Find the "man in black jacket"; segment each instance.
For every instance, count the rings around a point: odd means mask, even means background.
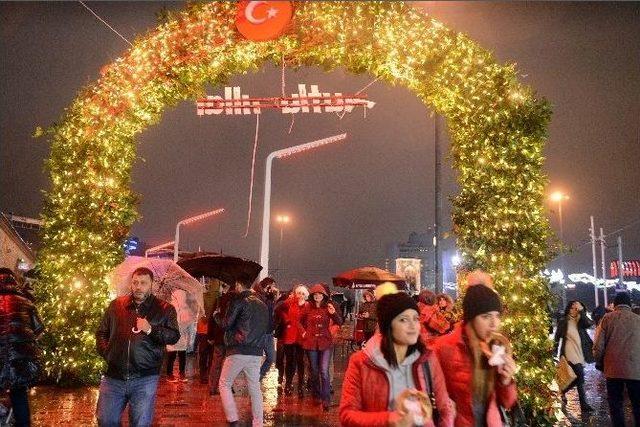
[[[129,417],[131,426],[148,426],[152,422],[163,351],[166,345],[176,343],[180,337],[175,308],[170,304],[160,300],[150,293],[154,275],[151,270],[142,267],[133,271],[131,279],[131,294],[117,298],[110,303],[95,334],[98,353],[107,361],[107,370],[100,383],[97,411],[98,425],[103,426],[119,426],[122,413],[128,402],[130,407]]]
[[[253,286],[256,296],[266,305],[268,313],[268,318],[266,334],[264,342],[264,353],[266,357],[261,366],[260,373],[260,381],[263,380],[276,358],[276,354],[274,338],[275,321],[274,314],[275,304],[279,297],[279,290],[274,279],[270,277],[266,277],[261,281]]]
[[[208,379],[210,395],[219,395],[218,387],[221,371],[225,356],[224,331],[216,321],[216,317],[219,319],[224,319],[229,306],[232,300],[236,297],[235,286],[234,281],[234,289],[231,289],[228,283],[221,281],[218,298],[215,303],[213,312],[218,314],[211,315],[208,324],[207,338],[208,342],[211,346],[211,361],[209,369],[209,377]]]
[[[221,319],[218,312],[217,320],[225,331],[224,340],[226,348],[226,356],[223,365],[219,383],[219,390],[227,421],[232,425],[237,425],[239,418],[231,388],[236,377],[243,371],[247,380],[251,402],[254,427],[263,426],[263,410],[262,393],[260,387],[260,370],[269,317],[266,305],[259,299],[251,288],[252,278],[246,275],[236,278],[236,285],[239,289],[239,294],[231,303],[225,316]]]
[[[12,270],[4,267],[0,269],[0,390],[9,390],[9,395],[14,413],[16,426],[30,426],[30,411],[28,397],[28,388],[36,382],[39,372],[39,350],[35,339],[43,332],[44,328],[37,311],[32,302],[24,296]]]

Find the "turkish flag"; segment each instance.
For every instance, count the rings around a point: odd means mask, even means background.
[[[239,32],[246,38],[253,41],[263,41],[275,39],[281,35],[289,24],[293,14],[293,7],[291,1],[251,1],[243,0],[238,4],[236,20],[236,26]]]

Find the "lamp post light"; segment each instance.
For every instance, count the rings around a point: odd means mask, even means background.
[[[182,220],[177,223],[176,228],[174,243],[174,262],[178,262],[179,244],[179,230],[181,225],[187,225],[192,223],[224,212],[224,207],[219,209],[213,210],[199,215],[188,218]]]
[[[278,271],[281,272],[281,263],[283,243],[283,234],[284,226],[290,222],[291,218],[287,215],[276,215],[276,221],[280,227],[280,237],[278,255]]]
[[[288,157],[299,153],[346,139],[347,133],[341,134],[307,143],[298,145],[275,151],[269,154],[266,161],[265,186],[263,208],[262,234],[261,239],[260,265],[263,267],[258,278],[262,279],[268,275],[269,271],[269,240],[270,218],[271,177],[272,163],[275,158],[279,159]]]
[[[451,259],[451,263],[455,270],[460,264],[461,262],[461,258],[460,257],[457,253],[453,255]]]
[[[563,240],[563,227],[562,204],[562,200],[568,200],[569,196],[559,191],[557,191],[551,194],[550,199],[558,204],[559,225],[560,233],[560,237],[561,243]]]
[[[453,282],[457,282],[457,271],[462,261],[461,257],[460,256],[456,251],[451,258],[451,263],[453,274]],[[443,285],[443,293],[444,291],[444,283]]]
[[[560,240],[561,244],[560,249],[560,256],[561,270],[564,276],[566,275],[563,248],[564,243],[563,236],[563,227],[562,204],[563,200],[568,200],[569,196],[565,194],[560,191],[555,191],[550,196],[550,200],[558,204],[559,230]],[[566,286],[563,279],[561,283],[562,288],[561,292],[562,304],[564,308],[567,302],[566,291]]]

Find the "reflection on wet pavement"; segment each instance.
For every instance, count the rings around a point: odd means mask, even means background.
[[[208,386],[199,382],[193,373],[194,359],[189,356],[187,369],[188,383],[170,383],[162,378],[159,385],[154,424],[161,427],[180,426],[225,426],[226,422],[219,395],[210,396]],[[343,375],[349,354],[348,346],[341,343],[336,346],[335,357],[335,371],[333,404],[328,412],[324,412],[319,404],[315,403],[308,393],[301,399],[296,396],[278,395],[277,374],[274,367],[263,381],[262,389],[263,393],[265,426],[338,426],[338,406]],[[56,425],[79,426],[97,426],[94,416],[98,394],[97,387],[86,387],[74,389],[64,389],[47,386],[40,386],[31,390],[32,417],[34,426],[52,426]],[[572,426],[591,426],[598,427],[610,425],[606,396],[606,388],[603,375],[591,365],[585,368],[587,399],[595,409],[593,413],[582,416],[575,389],[567,394],[568,402],[565,408],[566,419],[559,425]],[[241,421],[249,423],[251,416],[250,400],[244,378],[240,374],[234,386]],[[625,412],[631,426],[631,410],[627,399]],[[124,425],[128,425],[125,419]]]

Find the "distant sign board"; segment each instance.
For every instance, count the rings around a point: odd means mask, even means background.
[[[407,284],[407,289],[412,293],[419,293],[421,289],[421,260],[416,258],[396,258],[396,275],[404,278]]]
[[[623,278],[636,278],[640,277],[640,260],[630,260],[626,261],[623,261]],[[610,274],[611,278],[619,277],[619,264],[618,260],[613,260],[610,264]]]

